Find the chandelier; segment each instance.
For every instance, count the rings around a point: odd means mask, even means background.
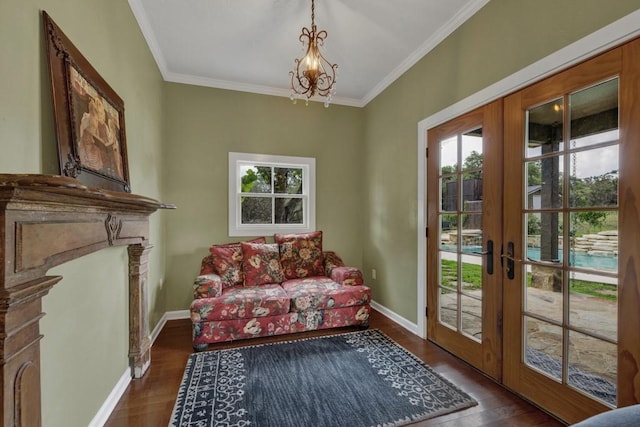
[[[315,15],[314,4],[314,0],[312,0],[311,11],[311,31],[306,27],[302,27],[302,32],[299,38],[303,45],[303,49],[305,53],[303,57],[295,59],[294,69],[289,72],[291,79],[291,99],[295,102],[297,98],[306,98],[306,103],[308,104],[309,99],[315,95],[325,97],[324,106],[328,107],[335,93],[336,74],[338,66],[337,64],[331,64],[322,54],[319,49],[323,44],[327,36],[327,30],[318,31],[314,21]]]

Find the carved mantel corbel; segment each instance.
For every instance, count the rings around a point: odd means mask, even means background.
[[[133,375],[138,379],[143,376],[150,364],[150,341],[147,314],[146,288],[148,255],[152,247],[149,243],[149,216],[159,209],[171,209],[176,207],[143,196],[90,188],[72,178],[53,175],[22,175],[0,174],[0,356],[0,374],[3,396],[1,418],[4,426],[37,426],[41,424],[40,405],[40,342],[39,321],[43,316],[41,300],[62,277],[45,275],[50,268],[110,246],[128,246],[129,270],[130,361]]]

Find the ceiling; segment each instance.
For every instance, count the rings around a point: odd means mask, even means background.
[[[298,39],[303,27],[311,27],[311,0],[129,0],[130,5],[164,79],[168,81],[287,97],[291,94],[289,71],[293,69],[294,59],[302,56],[302,45]],[[339,66],[333,103],[363,107],[489,1],[488,0],[315,0],[315,24],[329,33],[322,51],[329,60]]]

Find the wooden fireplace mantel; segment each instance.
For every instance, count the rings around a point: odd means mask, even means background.
[[[149,243],[149,216],[159,209],[170,209],[175,207],[143,196],[86,187],[75,179],[54,175],[26,175],[0,174],[0,312],[0,374],[3,397],[1,417],[4,426],[41,426],[40,353],[40,340],[39,321],[43,316],[41,300],[62,277],[45,275],[53,267],[107,247],[127,245],[129,258],[129,354],[133,377],[141,378],[150,365],[150,342],[147,318],[146,288],[148,254],[152,247]]]

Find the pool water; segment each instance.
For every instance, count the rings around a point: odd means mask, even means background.
[[[586,253],[578,252],[573,252],[570,256],[570,265],[577,267],[590,268],[596,269],[617,271],[618,267],[618,256],[606,256],[590,255]],[[540,261],[540,249],[535,247],[530,247],[527,251],[527,257],[532,260],[536,261]],[[462,246],[462,252],[469,254],[478,254],[482,251],[482,247],[475,245]],[[441,249],[446,250],[454,251],[457,249],[455,245],[441,245]],[[562,254],[560,251],[559,256],[559,261],[562,261]]]

